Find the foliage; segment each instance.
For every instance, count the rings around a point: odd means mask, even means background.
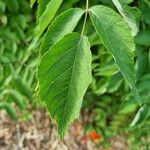
[[[26,50],[28,46],[33,37],[33,24],[31,22],[33,19],[32,15],[32,11],[30,7],[30,3],[27,1],[17,0],[0,0],[0,109],[5,109],[9,115],[12,119],[16,120],[18,119],[17,114],[17,109],[18,108],[14,107],[14,103],[19,109],[23,113],[19,116],[22,116],[26,112],[25,109],[27,106],[28,100],[32,100],[34,95],[33,94],[34,87],[36,82],[34,82],[35,78],[35,71],[32,70],[37,64],[38,60],[37,53],[29,53],[31,52]]]
[[[17,120],[17,109],[24,111],[27,106],[28,100],[32,101],[36,99],[37,93],[35,89],[39,88],[39,95],[43,103],[49,112],[52,119],[56,120],[58,127],[58,133],[62,139],[70,123],[79,116],[81,108],[81,114],[88,115],[90,119],[86,121],[85,132],[91,131],[93,137],[100,139],[100,143],[107,145],[110,138],[117,135],[127,136],[130,149],[138,149],[143,145],[148,149],[149,130],[150,120],[149,112],[150,86],[150,13],[150,4],[149,0],[92,0],[88,1],[74,0],[36,0],[25,1],[19,0],[0,0],[0,95],[0,109],[5,109],[12,119]],[[36,14],[37,24],[35,29],[34,16],[31,7],[33,11],[37,10]],[[37,71],[38,85],[37,87],[36,73]]]
[[[42,44],[40,49],[41,59],[38,69],[39,93],[41,99],[45,104],[52,118],[56,120],[60,137],[63,138],[65,132],[68,125],[76,118],[79,113],[79,109],[86,89],[90,82],[90,72],[92,72],[92,83],[91,83],[87,93],[90,93],[91,101],[85,96],[85,101],[89,101],[91,105],[95,103],[94,97],[101,100],[100,96],[112,94],[112,99],[115,100],[116,94],[119,101],[116,102],[115,109],[118,109],[120,104],[122,106],[121,111],[119,108],[119,113],[109,111],[110,115],[115,113],[119,116],[124,114],[130,114],[132,111],[132,117],[137,109],[139,109],[131,125],[137,126],[149,117],[149,111],[148,100],[149,96],[148,92],[149,84],[149,68],[150,68],[148,55],[149,47],[148,33],[149,27],[149,19],[144,12],[149,11],[149,7],[147,3],[143,1],[136,2],[130,1],[111,0],[105,1],[101,0],[97,1],[92,0],[86,3],[82,1],[71,1],[69,6],[64,2],[55,0],[47,1],[47,5],[39,0],[38,4],[38,13],[41,9],[46,10],[37,17],[38,23],[36,30],[38,38],[43,39]],[[93,61],[92,61],[92,70],[85,66],[91,64],[88,60],[87,54],[89,50],[88,42],[90,43]],[[105,101],[100,100],[104,108],[108,107],[115,102],[111,100],[105,104]],[[78,42],[74,38],[75,34],[80,33],[80,37],[78,34]],[[88,38],[88,41],[81,44],[84,37]],[[53,13],[47,14],[57,5]],[[47,21],[40,21],[44,18]],[[78,16],[75,21],[74,16]],[[79,54],[78,49],[79,49],[81,54]],[[82,16],[83,19],[79,20]]]

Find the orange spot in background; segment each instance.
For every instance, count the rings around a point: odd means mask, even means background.
[[[100,135],[95,132],[97,131],[93,131],[89,133],[88,136],[92,139],[90,140],[97,141],[101,139],[101,136]]]

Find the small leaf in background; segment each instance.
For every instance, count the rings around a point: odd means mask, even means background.
[[[28,85],[28,84],[21,79],[22,78],[18,76],[14,81],[14,85],[17,90],[23,95],[27,97],[29,101],[30,100],[31,101],[33,99],[32,90]]]
[[[137,126],[141,124],[146,120],[149,115],[149,109],[148,104],[147,106],[146,104],[142,106],[138,111],[135,117],[130,125],[130,127],[132,127]]]
[[[110,93],[116,92],[119,88],[122,82],[123,82],[123,78],[121,73],[119,72],[115,74],[110,77],[108,81],[107,91]]]
[[[66,11],[56,18],[53,23],[49,26],[48,30],[45,35],[42,43],[41,48],[40,50],[41,54],[42,55],[51,48],[51,46],[55,44],[63,37],[67,34],[73,31],[80,19],[84,12],[84,10],[77,8],[73,8],[71,9],[67,11]]]
[[[37,19],[39,19],[43,13],[45,11],[46,7],[51,0],[37,0],[38,5],[37,14]]]
[[[150,0],[143,0],[144,2],[148,4],[149,8],[150,6]]]
[[[45,102],[48,111],[49,111],[52,118],[55,119],[58,125],[58,131],[61,138],[63,138],[68,126],[73,120],[79,116],[81,106],[83,98],[88,86],[91,82],[91,63],[92,59],[91,57],[90,46],[87,37],[81,35],[77,33],[72,33],[67,35],[63,38],[48,51],[45,54],[41,59],[40,64],[38,68],[38,72],[39,88],[40,88],[39,93],[41,100]]]
[[[138,79],[143,76],[146,71],[147,71],[149,58],[148,57],[147,53],[139,50],[138,52],[137,50],[137,57],[135,65],[135,68],[137,76]]]
[[[10,12],[14,13],[18,12],[19,8],[19,5],[18,0],[5,0],[6,2],[6,4]]]
[[[73,5],[74,4],[80,1],[81,0],[67,0],[63,1],[61,8],[58,13],[59,14],[60,14],[65,11],[71,8]]]
[[[37,37],[40,37],[41,35],[47,27],[52,20],[59,8],[63,0],[51,0],[46,7],[45,11],[43,13],[40,18],[39,18],[37,27],[36,28],[36,33]]]
[[[13,107],[14,106],[12,106],[8,103],[4,103],[4,108],[9,116],[10,116],[11,119],[15,121],[17,120],[17,116],[15,111]]]
[[[141,31],[140,31],[136,37],[135,38],[135,42],[139,45],[141,45],[150,46],[150,29],[146,29]]]
[[[14,101],[15,103],[20,109],[21,110],[25,109],[26,104],[25,106],[25,100],[21,94],[16,90],[9,90],[10,96],[11,94],[10,100]]]
[[[141,12],[141,18],[142,16],[141,20],[146,23],[149,24],[150,24],[150,14],[149,16],[150,12],[150,5],[149,5],[143,0],[139,0],[139,8]]]
[[[30,4],[32,8],[34,4],[36,1],[37,0],[35,0],[30,0]]]

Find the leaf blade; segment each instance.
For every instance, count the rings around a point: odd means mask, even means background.
[[[129,29],[125,22],[123,20],[116,12],[109,8],[105,6],[97,5],[99,6],[95,6],[89,9],[90,17],[95,28],[103,43],[106,48],[112,55],[113,56],[116,63],[122,73],[128,82],[130,86],[133,90],[137,99],[137,101],[140,101],[140,98],[137,92],[136,85],[135,87],[136,78],[136,74],[134,68],[134,62],[133,51],[135,50],[135,46],[134,41],[132,37]]]
[[[137,34],[139,31],[140,13],[139,11],[135,6],[134,8],[130,8],[127,4],[124,3],[120,0],[112,0],[114,4],[118,10],[119,12],[122,16],[130,28],[132,32],[133,37],[134,36],[137,35]]]
[[[76,33],[72,33],[67,35],[55,45],[42,57],[41,62],[38,69],[38,77],[40,88],[39,94],[41,98],[46,104],[52,118],[55,119],[58,124],[58,131],[61,138],[63,138],[68,126],[78,115],[81,107],[82,101],[83,96],[87,88],[91,81],[91,60],[90,47],[87,38]]]
[[[77,24],[84,12],[84,10],[77,8],[73,8],[63,13],[55,19],[55,20],[49,27],[47,32],[44,37],[41,47],[40,51],[42,55],[51,48],[51,46],[58,42],[62,37],[69,33],[73,31]]]
[[[52,20],[60,6],[63,0],[51,0],[47,5],[46,9],[45,10],[39,19],[38,24],[36,28],[36,33],[37,37],[40,37],[41,35],[47,27],[48,25]]]
[[[146,120],[149,114],[149,109],[147,105],[148,104],[144,104],[138,111],[135,117],[130,125],[130,127],[138,126],[139,125]]]

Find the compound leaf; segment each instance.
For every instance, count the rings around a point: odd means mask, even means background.
[[[58,131],[61,138],[63,138],[69,124],[77,117],[78,117],[82,102],[82,100],[87,88],[91,81],[91,59],[90,46],[88,41],[86,37],[81,35],[77,33],[72,33],[67,35],[63,38],[48,51],[45,54],[42,58],[40,64],[38,68],[38,77],[40,90],[39,93],[41,98],[46,104],[48,110],[52,118],[55,119],[58,125]]]

